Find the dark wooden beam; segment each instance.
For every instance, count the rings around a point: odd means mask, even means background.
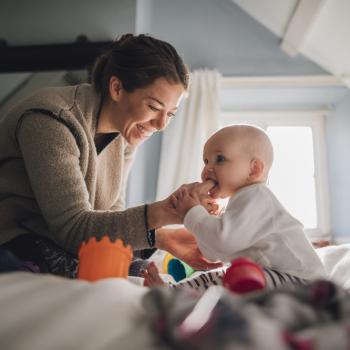
[[[73,43],[63,44],[37,45],[25,46],[10,46],[5,43],[0,44],[0,73],[21,72],[49,71],[58,70],[76,70],[88,68],[94,62],[95,58],[111,45],[112,41],[90,42],[85,40],[81,40]]]

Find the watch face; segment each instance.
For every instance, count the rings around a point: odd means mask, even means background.
[[[155,229],[151,229],[147,231],[147,240],[151,248],[153,248],[155,245]]]

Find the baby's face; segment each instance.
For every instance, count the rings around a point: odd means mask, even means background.
[[[209,191],[214,198],[225,198],[233,195],[241,188],[249,184],[249,179],[251,159],[242,149],[241,144],[238,139],[233,138],[227,134],[218,132],[210,138],[205,145],[203,155],[204,167],[202,173],[202,180],[204,181],[210,179],[214,181],[216,185]]]

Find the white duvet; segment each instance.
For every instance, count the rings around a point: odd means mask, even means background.
[[[0,349],[13,350],[79,350],[158,349],[152,342],[151,332],[143,319],[144,311],[141,304],[143,295],[149,290],[123,279],[107,279],[92,283],[76,280],[70,280],[54,276],[15,272],[16,273],[0,274]],[[350,291],[350,243],[337,246],[331,246],[317,249],[331,279]]]
[[[342,245],[326,246],[328,247],[319,248],[316,250],[324,264],[326,268],[326,271],[330,279],[340,285],[346,289],[350,291],[350,244],[340,244]]]
[[[107,279],[92,283],[76,280],[70,280],[54,276],[17,272],[6,274],[0,274],[0,350],[46,350],[62,350],[97,349],[101,350],[132,349],[153,349],[147,324],[140,322],[143,312],[141,300],[147,289],[123,279]]]

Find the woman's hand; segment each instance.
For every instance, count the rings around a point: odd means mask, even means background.
[[[156,231],[156,244],[157,248],[164,250],[168,252],[197,270],[206,270],[221,267],[223,263],[219,262],[212,262],[205,258],[200,251],[196,242],[195,238],[189,231],[184,228],[174,229],[170,229],[164,228]]]
[[[178,190],[173,193],[172,198],[172,203],[180,217],[184,218],[188,210],[197,205],[200,204],[211,214],[217,215],[219,207],[215,200],[209,194],[210,189],[216,184],[212,181],[208,180],[202,183],[194,183],[182,185]]]
[[[183,224],[183,216],[178,213],[175,206],[175,199],[178,194],[185,188],[189,191],[194,193],[199,196],[201,204],[206,208],[209,213],[213,213],[217,208],[215,201],[209,194],[209,190],[215,185],[213,181],[209,180],[202,183],[197,182],[183,185],[167,198],[161,201],[155,202],[148,205],[147,215],[148,225],[151,228],[159,228],[166,225],[175,224]]]
[[[183,218],[180,217],[177,212],[173,205],[172,198],[170,195],[167,199],[153,203],[148,205],[147,213],[147,217],[148,227],[157,229],[163,226],[173,224],[179,224],[183,223]]]
[[[176,210],[176,211],[181,219],[184,219],[185,216],[188,211],[193,207],[197,205],[201,204],[200,198],[198,194],[195,192],[191,191],[191,192],[185,187],[178,191],[176,197],[174,194],[172,197],[172,202]]]

